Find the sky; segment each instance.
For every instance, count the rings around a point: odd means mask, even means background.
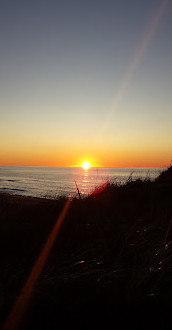
[[[84,160],[89,160],[92,166],[123,167],[169,167],[172,157],[172,0],[60,0],[20,0],[1,1],[0,15],[0,165],[55,166],[80,166]]]

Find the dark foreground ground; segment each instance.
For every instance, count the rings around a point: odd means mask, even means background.
[[[46,264],[37,282],[26,312],[19,329],[27,330],[36,329],[51,330],[73,326],[79,329],[97,328],[102,325],[108,328],[118,329],[131,327],[135,329],[171,329],[172,291],[172,167],[165,171],[154,182],[138,180],[134,182],[129,179],[127,184],[119,187],[112,185],[107,186],[101,193],[84,199],[73,199],[70,207]],[[65,198],[50,200],[0,194],[0,323],[2,324],[7,317],[37,258],[66,201]]]

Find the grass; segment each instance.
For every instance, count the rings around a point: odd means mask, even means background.
[[[157,328],[167,329],[170,322],[170,313],[172,297],[172,167],[165,171],[153,182],[148,178],[144,181],[140,180],[133,181],[131,176],[125,185],[108,184],[103,191],[83,199],[73,199],[71,206],[43,271],[36,285],[33,296],[22,324],[22,329],[57,329],[59,322],[63,320],[63,325],[77,325],[81,328],[105,324],[107,328],[111,325],[130,326],[138,329]],[[44,243],[65,203],[66,199],[62,197],[56,200],[41,199],[0,194],[0,238],[1,268],[0,272],[1,282],[1,291],[0,304],[1,314],[0,319],[3,323],[28,276],[32,267],[40,252]]]

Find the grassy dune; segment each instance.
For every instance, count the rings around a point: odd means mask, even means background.
[[[34,329],[58,329],[60,322],[68,326],[74,325],[80,329],[94,327],[104,324],[107,328],[129,326],[138,329],[152,328],[169,329],[172,300],[172,166],[164,172],[154,181],[129,180],[126,184],[121,186],[109,185],[100,193],[83,199],[73,199],[71,205],[46,264],[37,282],[25,316],[22,322],[21,329],[27,330]],[[57,200],[51,200],[0,194],[0,258],[1,262],[0,277],[1,294],[0,299],[0,322],[3,323],[9,313],[39,254],[58,216],[65,205],[66,199],[61,197]]]

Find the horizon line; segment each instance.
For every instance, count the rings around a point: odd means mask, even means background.
[[[55,167],[62,168],[82,168],[82,166],[77,165],[79,166],[74,165],[66,166],[50,165],[0,165],[0,167],[48,167],[46,168],[51,167],[57,168]],[[150,165],[152,166],[92,166],[89,168],[168,168],[169,166],[170,165],[162,166],[154,166]]]

